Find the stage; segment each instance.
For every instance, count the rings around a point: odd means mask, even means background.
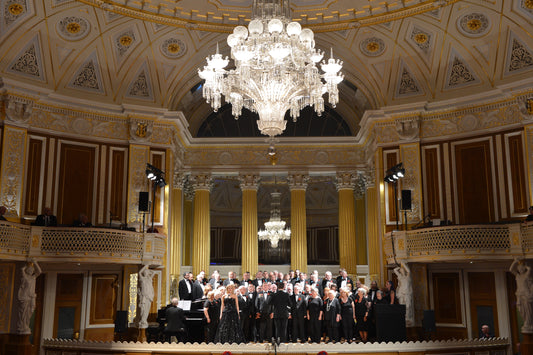
[[[509,355],[510,343],[508,338],[494,338],[486,340],[477,339],[473,340],[458,340],[390,343],[364,343],[310,344],[306,343],[302,344],[286,343],[275,346],[271,344],[238,344],[175,343],[171,344],[167,343],[113,342],[100,342],[48,339],[44,340],[42,345],[46,355],[90,355],[141,354],[145,355],[174,354],[195,354],[210,355],[227,353],[228,354],[324,354],[384,354],[388,355],[399,354],[419,355],[432,354],[467,355]]]

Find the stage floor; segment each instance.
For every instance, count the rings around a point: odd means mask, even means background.
[[[251,354],[347,354],[385,354],[390,355],[394,354],[417,355],[435,354],[464,355],[505,355],[509,354],[510,342],[505,338],[494,338],[486,340],[477,339],[471,340],[459,340],[389,343],[362,343],[310,344],[306,343],[302,344],[285,343],[275,346],[271,344],[241,344],[171,343],[109,342],[75,341],[71,340],[45,339],[42,345],[46,355],[61,355],[144,354],[207,354],[211,355],[218,354]]]

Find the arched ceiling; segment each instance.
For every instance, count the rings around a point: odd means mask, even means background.
[[[193,132],[212,111],[198,92],[190,91],[199,81],[197,70],[220,42],[222,52],[230,53],[224,39],[234,26],[249,21],[251,1],[223,0],[82,0],[0,0],[0,75],[6,82],[46,96],[114,109],[130,105],[155,110],[182,110]],[[507,87],[533,73],[533,0],[455,1],[408,1],[384,2],[380,0],[292,0],[293,18],[316,31],[316,46],[324,50],[333,48],[335,56],[342,59],[347,83],[341,86],[341,101],[335,110],[356,128],[365,110],[457,99],[490,91],[497,87]]]

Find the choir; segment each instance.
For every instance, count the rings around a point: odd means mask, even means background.
[[[379,289],[377,282],[373,281],[368,288],[358,280],[354,283],[343,268],[335,279],[329,270],[321,280],[315,270],[310,276],[297,270],[292,270],[286,275],[276,271],[259,271],[252,280],[249,272],[244,272],[242,280],[238,280],[234,272],[229,273],[227,279],[222,280],[218,271],[214,272],[208,281],[202,271],[193,283],[192,273],[184,273],[184,279],[180,281],[179,295],[182,300],[193,300],[204,299],[205,331],[205,342],[215,342],[222,330],[238,326],[244,335],[244,341],[251,342],[338,342],[367,341],[375,337],[374,304],[397,304],[393,283],[389,280],[383,289]],[[238,325],[227,324],[226,319],[236,318],[224,313],[224,300],[238,300],[233,312],[238,313]],[[243,341],[241,336],[234,338],[226,338],[227,342],[239,343]]]

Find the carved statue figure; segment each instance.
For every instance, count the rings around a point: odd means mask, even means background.
[[[412,281],[410,269],[406,263],[401,262],[399,267],[394,268],[394,272],[397,276],[398,280],[398,287],[396,291],[397,296],[400,304],[404,304],[406,307],[406,325],[414,325],[414,317],[413,296]]]
[[[149,265],[144,265],[138,273],[137,290],[137,320],[138,328],[148,328],[148,324],[147,320],[153,299],[154,299],[154,293],[153,284],[152,280],[155,273],[154,270],[149,269]]]
[[[533,274],[530,266],[523,260],[516,258],[511,265],[510,272],[515,275],[517,287],[516,291],[517,307],[524,321],[522,328],[522,333],[533,333]]]
[[[30,321],[36,305],[36,297],[35,290],[36,278],[41,274],[41,270],[37,262],[32,259],[32,262],[27,263],[22,269],[21,283],[18,291],[19,315],[17,325],[17,334],[31,334]]]

